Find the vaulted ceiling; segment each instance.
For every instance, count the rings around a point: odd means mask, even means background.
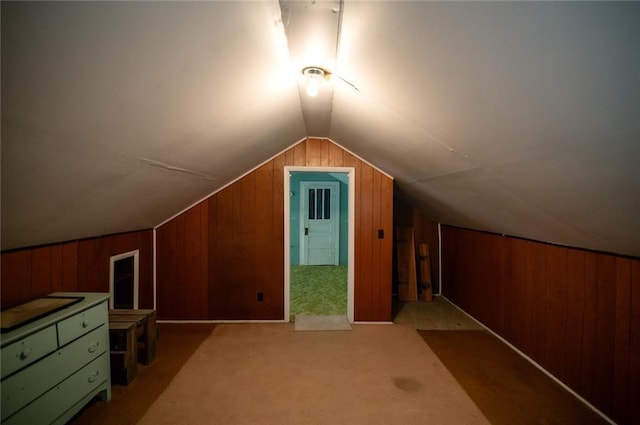
[[[153,227],[307,136],[328,137],[396,178],[397,192],[438,222],[573,246],[640,256],[640,2],[499,2],[271,1],[255,2],[2,2],[2,147],[2,250]],[[332,73],[316,98],[307,96],[301,68],[317,65]]]

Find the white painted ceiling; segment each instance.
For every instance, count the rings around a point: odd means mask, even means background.
[[[2,2],[2,147],[2,250],[153,227],[305,137],[328,137],[396,178],[397,192],[438,222],[580,247],[640,257],[640,2],[520,2],[272,1],[256,2]],[[308,65],[322,66],[334,74],[317,98],[307,97],[299,70]]]

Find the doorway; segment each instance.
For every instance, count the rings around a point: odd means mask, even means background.
[[[289,195],[284,197],[284,244],[285,269],[284,286],[284,320],[288,322],[291,318],[292,267],[317,261],[321,264],[333,264],[337,270],[341,267],[346,277],[346,316],[352,324],[354,320],[354,233],[355,168],[349,167],[303,167],[285,166],[284,193]],[[310,240],[304,231],[311,233],[314,225],[321,225],[324,235],[319,241]],[[340,208],[341,181],[344,183],[344,205]],[[322,223],[310,223],[309,217],[313,216],[312,220],[316,220],[319,211]],[[308,183],[304,189],[304,201],[300,193],[302,180]],[[322,266],[306,266],[305,273],[311,271],[311,267],[324,267]],[[321,246],[317,253],[313,252],[316,243]],[[340,218],[331,224],[331,217]],[[346,234],[340,243],[340,233]],[[307,220],[300,219],[303,212]],[[297,205],[303,205],[302,209],[298,210]],[[331,210],[338,207],[338,213]],[[329,187],[326,183],[336,183]],[[326,248],[332,244],[336,248]],[[322,271],[326,273],[330,265]],[[307,249],[312,248],[311,255]],[[313,213],[310,212],[313,202]],[[326,202],[328,194],[330,202]],[[300,176],[304,172],[304,179]],[[292,211],[292,204],[296,206]],[[334,235],[337,229],[338,236]]]
[[[135,250],[110,257],[110,276],[109,280],[110,284],[109,289],[111,296],[109,300],[109,309],[138,309],[139,263],[139,250]]]

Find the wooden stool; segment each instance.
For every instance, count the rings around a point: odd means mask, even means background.
[[[157,338],[156,315],[156,311],[152,309],[141,309],[135,310],[119,309],[109,310],[109,322],[128,322],[135,321],[137,326],[136,333],[136,339],[141,338],[143,343],[143,349],[140,361],[144,364],[150,364],[156,357]]]
[[[137,323],[133,321],[127,322],[109,322],[110,345],[111,351],[110,357],[111,365],[111,375],[113,381],[127,385],[136,377],[137,371],[136,334]]]

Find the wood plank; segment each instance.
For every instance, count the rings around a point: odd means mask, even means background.
[[[616,258],[615,312],[614,355],[613,363],[614,367],[613,376],[612,411],[611,416],[617,423],[626,423],[629,419],[630,401],[629,386],[630,366],[629,361],[631,325],[631,260],[623,258]]]
[[[585,256],[583,251],[575,250],[568,250],[568,266],[567,287],[568,291],[567,296],[569,300],[567,310],[565,352],[565,383],[574,390],[579,392],[583,372],[582,367],[583,339],[584,314],[585,292]]]
[[[529,299],[532,305],[532,314],[533,322],[531,328],[531,356],[535,361],[544,366],[546,365],[545,352],[547,348],[547,335],[545,334],[546,320],[546,313],[545,296],[547,285],[547,278],[545,265],[546,255],[544,246],[536,243],[529,243],[527,253],[527,263],[528,293],[532,296]]]
[[[257,292],[256,281],[257,277],[254,265],[256,264],[256,250],[255,246],[256,232],[256,224],[254,219],[256,212],[256,175],[254,171],[242,179],[241,202],[242,207],[236,209],[240,216],[240,231],[238,235],[241,241],[241,246],[242,257],[236,266],[244,268],[239,281],[241,297],[240,302],[244,311],[243,316],[253,320],[258,319],[256,308],[257,300]],[[252,267],[246,267],[247,263],[252,265]]]
[[[51,246],[42,246],[44,247],[39,247],[32,250],[32,292],[31,297],[41,297],[51,293],[51,283],[52,279],[51,272]]]
[[[637,325],[640,323],[640,260],[634,259],[631,263],[631,285],[630,324],[631,322],[629,341],[629,388],[628,392],[630,399],[630,411],[628,417],[628,423],[640,423],[640,404],[637,397],[640,392],[640,326]]]
[[[255,238],[254,242],[255,252],[255,291],[263,293],[263,301],[258,301],[256,295],[253,308],[256,313],[256,317],[263,319],[277,319],[283,317],[274,317],[269,314],[269,306],[273,301],[273,293],[278,291],[273,287],[282,284],[282,280],[274,277],[270,253],[277,249],[283,250],[283,246],[277,247],[274,242],[273,231],[273,162],[271,161],[256,169],[255,188],[255,210],[254,219]]]
[[[306,160],[305,164],[310,167],[322,165],[322,140],[315,138],[309,138],[306,142]]]
[[[136,246],[140,249],[139,260],[139,308],[154,308],[153,267],[153,231],[149,229],[138,233],[137,244]]]
[[[329,165],[336,167],[342,167],[344,163],[343,162],[343,154],[344,150],[340,147],[334,143],[329,142],[329,153],[328,151],[329,159]]]
[[[214,317],[218,310],[216,304],[217,298],[215,295],[217,294],[216,289],[218,277],[220,274],[218,248],[217,240],[218,232],[218,197],[214,195],[208,198],[208,256],[208,294],[207,298],[208,304],[208,318]]]
[[[381,176],[381,198],[380,207],[381,211],[380,224],[380,228],[384,230],[384,239],[380,241],[381,245],[380,272],[380,296],[378,316],[375,320],[382,321],[392,321],[392,272],[393,250],[392,246],[393,236],[393,205],[390,201],[393,197],[393,180],[385,176]]]
[[[188,319],[187,312],[189,308],[187,291],[188,291],[189,282],[184,280],[188,279],[187,275],[190,265],[186,263],[187,235],[186,237],[187,216],[188,211],[181,214],[175,218],[175,233],[176,237],[175,242],[175,279],[170,282],[168,282],[173,302],[174,319]],[[185,289],[178,289],[178,281],[181,286],[185,286]]]
[[[273,200],[272,230],[273,234],[272,240],[273,244],[273,248],[271,254],[271,260],[272,274],[275,280],[270,295],[265,294],[270,300],[268,317],[280,318],[284,317],[284,210],[284,171],[285,159],[282,155],[275,158],[273,162],[273,184],[272,188]]]
[[[208,258],[208,251],[209,247],[208,240],[209,233],[208,228],[208,219],[209,215],[208,210],[209,205],[206,200],[201,202],[200,203],[199,243],[199,254],[199,280],[198,284],[199,292],[199,300],[200,306],[199,319],[202,320],[208,319],[209,316],[208,311],[209,304],[208,300],[209,296],[208,289],[208,273],[209,267]]]
[[[322,139],[321,142],[321,146],[320,165],[324,167],[329,166],[329,165],[334,166],[330,161],[330,146],[332,143],[327,139]]]
[[[219,272],[213,288],[210,285],[210,305],[215,304],[213,311],[210,310],[210,314],[215,313],[211,317],[215,319],[228,319],[232,318],[233,307],[232,304],[236,300],[232,298],[233,282],[230,278],[232,277],[232,254],[231,250],[233,242],[233,187],[228,187],[217,194],[217,224],[216,251],[218,256]]]
[[[62,248],[62,244],[55,244],[50,246],[51,252],[51,292],[62,292],[63,290],[62,261],[63,255]]]
[[[372,298],[372,293],[376,288],[372,286],[375,284],[373,272],[371,268],[373,261],[373,238],[374,226],[372,214],[374,206],[372,193],[373,181],[373,169],[366,164],[362,164],[360,170],[359,210],[358,214],[360,218],[360,231],[357,237],[361,240],[360,247],[360,259],[359,282],[355,289],[356,299],[355,307],[356,320],[371,320],[373,315],[371,310]]]
[[[156,305],[159,319],[175,319],[177,316],[177,304],[174,297],[175,288],[177,260],[176,251],[176,220],[174,219],[159,227],[156,231],[156,239],[157,249],[156,253],[157,265],[157,282]]]
[[[79,291],[78,282],[78,241],[62,244],[62,291],[69,292],[75,292]]]
[[[32,269],[31,266],[31,258],[32,251],[28,249],[2,253],[1,258],[2,263],[0,269],[2,283],[0,286],[1,295],[0,300],[2,309],[4,309],[18,305],[28,301],[32,299],[31,278]]]
[[[594,389],[594,369],[596,366],[594,355],[596,340],[595,321],[597,320],[596,307],[597,294],[596,289],[597,276],[596,265],[596,253],[585,252],[585,280],[584,287],[585,291],[584,300],[584,318],[582,348],[582,371],[581,390],[579,393],[586,399],[592,402]]]
[[[568,269],[567,248],[546,245],[546,262],[547,289],[544,302],[546,306],[545,334],[547,335],[545,355],[545,362],[548,371],[561,380],[565,380],[565,355],[567,331],[566,325],[567,321],[568,297],[567,285]]]
[[[371,298],[369,307],[370,313],[370,320],[376,320],[380,311],[381,292],[384,287],[381,274],[382,246],[382,240],[377,237],[378,229],[382,229],[380,224],[381,220],[381,206],[383,202],[381,195],[381,175],[377,170],[373,170],[371,190],[372,208],[371,213],[372,229],[370,230],[372,239],[371,250]]]
[[[615,278],[616,274],[615,267],[615,257],[609,255],[599,254],[597,258],[597,277],[596,292],[597,302],[595,332],[595,342],[594,360],[595,358],[593,403],[606,414],[610,415],[612,410],[613,374],[613,360],[615,337],[614,327],[615,323]]]
[[[307,140],[298,144],[293,147],[293,163],[291,164],[288,163],[287,165],[301,166],[310,165],[307,162]]]

